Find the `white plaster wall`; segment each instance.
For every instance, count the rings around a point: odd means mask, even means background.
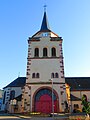
[[[87,100],[90,101],[90,91],[71,91],[71,94],[79,98],[83,98],[82,97],[84,93],[87,97]],[[73,111],[74,106],[73,108],[74,104],[78,104],[81,110],[82,108],[81,101],[72,101],[71,103],[72,109]]]
[[[34,57],[34,50],[35,48],[39,48],[39,56],[42,57],[43,57],[43,49],[45,46],[48,50],[48,57],[51,57],[51,48],[54,47],[56,48],[56,56],[59,57],[60,56],[60,52],[59,49],[60,51],[60,46],[59,45],[60,41],[50,41],[51,38],[49,37],[44,37],[39,39],[41,40],[37,42],[36,40],[36,42],[32,42],[30,45],[31,51],[31,57]]]
[[[51,73],[56,73],[56,71],[59,75],[59,78],[54,78],[53,80],[56,82],[63,82],[63,79],[61,78],[60,71],[59,60],[57,59],[42,59],[44,60],[41,59],[37,60],[39,59],[34,60],[34,58],[31,63],[30,72],[31,76],[30,77],[30,82],[36,82],[34,81],[39,82],[40,81],[44,81],[48,82],[49,80],[50,78],[51,80]],[[35,79],[33,78],[32,80],[32,73],[40,73],[40,78],[39,79]]]
[[[10,95],[6,95],[9,94],[10,94],[10,88],[8,87],[9,88],[5,88],[3,94],[2,99],[4,99],[4,94],[6,90],[5,102],[5,104],[4,104],[2,103],[1,109],[2,111],[5,110],[5,105],[9,100],[10,99]]]
[[[14,87],[13,90],[15,90],[15,97],[20,96],[18,95],[22,94],[22,92],[21,87]]]
[[[81,101],[71,101],[71,112],[73,112],[74,106],[74,104],[78,104],[79,105],[79,109],[82,110],[82,108]]]
[[[71,94],[79,98],[81,98],[83,95],[84,93],[86,95],[88,100],[90,100],[90,91],[71,91]]]
[[[8,87],[4,89],[4,93],[6,91],[5,104],[2,104],[1,109],[4,110],[5,110],[6,106],[4,105],[7,103],[9,103],[10,96],[10,92],[13,90],[15,90],[15,97],[20,96],[18,95],[22,94],[21,87]]]
[[[80,92],[78,91],[71,91],[71,94],[79,98],[80,98]]]
[[[0,90],[0,98],[2,98],[3,90]]]
[[[56,48],[56,56],[59,57],[60,57],[60,54],[61,46],[58,45],[61,44],[60,41],[50,41],[51,38],[48,36],[46,37],[42,37],[41,36],[40,41],[36,42],[38,41],[31,42],[30,44],[31,52],[29,53],[31,53],[30,57],[31,55],[30,59],[31,58],[30,73],[30,77],[28,74],[28,81],[25,82],[33,82],[37,81],[35,82],[42,81],[49,81],[47,80],[51,79],[51,75],[52,71],[54,73],[58,72],[56,73],[59,73],[59,78],[54,78],[55,82],[57,81],[64,82],[66,81],[61,78],[62,74],[60,71],[62,71],[62,68],[60,68],[61,62],[60,64],[60,60],[62,60],[62,58],[50,58],[49,57],[51,57],[51,48],[54,47]],[[34,52],[35,48],[39,48],[39,58],[37,59],[32,59],[34,56]],[[43,56],[43,48],[46,47],[48,51],[48,57],[49,58],[44,58],[46,57],[42,58]],[[32,73],[40,73],[40,78],[38,79],[32,79]]]

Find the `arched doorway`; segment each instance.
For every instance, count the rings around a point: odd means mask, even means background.
[[[42,89],[40,89],[35,95],[34,101],[35,105],[34,103],[34,108],[35,112],[47,113],[51,113],[52,111],[52,91],[50,89],[44,88]],[[55,95],[55,91],[53,96],[54,104],[54,112],[58,112],[58,99],[56,93]]]

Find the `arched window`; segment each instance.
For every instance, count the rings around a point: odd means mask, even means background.
[[[56,49],[53,47],[51,50],[52,57],[55,57],[56,55]]]
[[[5,104],[5,102],[6,92],[5,90],[3,100],[3,104]]]
[[[59,78],[59,77],[58,73],[55,73],[55,78]]]
[[[54,78],[54,73],[51,73],[51,78]]]
[[[36,72],[36,78],[39,78],[40,77],[38,72],[37,74]]]
[[[39,57],[39,48],[35,48],[34,56],[37,57]]]
[[[32,78],[35,78],[35,73],[33,73],[32,76]]]
[[[47,57],[47,48],[43,48],[43,56],[46,57]]]
[[[13,89],[10,93],[10,100],[13,100],[15,97],[15,91]]]

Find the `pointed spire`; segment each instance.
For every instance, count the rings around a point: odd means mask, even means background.
[[[40,31],[50,31],[49,23],[48,22],[46,12],[46,4],[44,7],[44,14],[41,27]]]

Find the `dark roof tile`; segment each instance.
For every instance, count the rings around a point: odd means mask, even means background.
[[[70,93],[70,97],[71,101],[81,101],[81,99],[71,94]]]
[[[9,84],[2,89],[4,89],[8,87],[23,87],[25,85],[26,81],[26,77],[19,77],[13,81]]]
[[[48,22],[46,12],[44,12],[43,20],[42,23],[40,31],[50,31],[49,23]]]
[[[74,90],[90,90],[90,77],[65,77],[66,84],[67,83],[70,87],[72,92],[73,89]]]

